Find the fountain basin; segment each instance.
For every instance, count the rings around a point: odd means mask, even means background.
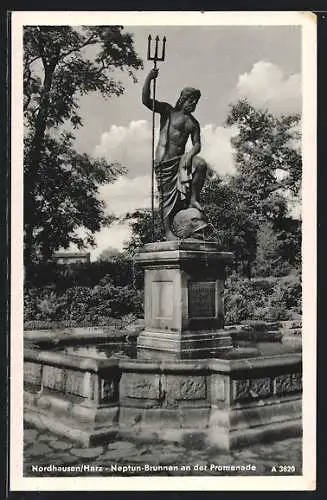
[[[36,347],[25,348],[24,385],[24,416],[26,421],[36,426],[70,438],[84,446],[114,440],[121,436],[144,440],[177,441],[194,446],[213,446],[225,450],[269,439],[278,439],[301,434],[302,357],[300,352],[291,352],[266,356],[250,350],[243,352],[243,358],[235,359],[235,349],[224,359],[166,359],[157,352],[157,359],[146,359],[129,357],[122,352],[115,352],[111,358],[95,351],[82,351],[72,355],[67,347],[56,344],[53,349],[43,350]]]

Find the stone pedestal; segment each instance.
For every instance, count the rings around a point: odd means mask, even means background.
[[[215,243],[195,240],[171,241],[150,243],[141,248],[135,259],[135,263],[144,267],[145,271],[144,307],[145,311],[145,328],[138,338],[138,348],[167,352],[182,356],[214,356],[232,347],[232,342],[230,334],[223,330],[224,320],[223,295],[226,263],[232,260],[232,252],[219,252]]]

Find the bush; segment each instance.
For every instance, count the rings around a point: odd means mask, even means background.
[[[300,276],[295,275],[282,278],[270,278],[264,279],[246,280],[238,278],[231,278],[226,281],[225,298],[225,324],[238,324],[245,320],[276,321],[294,319],[297,315],[301,314],[302,306],[302,290]]]
[[[99,285],[92,288],[86,287],[76,287],[70,288],[63,292],[58,292],[52,291],[50,294],[47,290],[37,289],[28,289],[24,296],[24,321],[68,321],[74,324],[90,323],[96,325],[104,325],[108,324],[110,318],[120,318],[128,314],[133,314],[140,317],[143,313],[143,291],[129,286],[118,287],[111,284],[106,284],[102,286]]]
[[[298,314],[301,314],[302,310],[302,285],[299,277],[295,276],[289,276],[282,280],[278,280],[275,289],[274,294],[271,301],[271,305],[276,307],[280,304],[282,304],[286,310],[293,311]]]
[[[76,326],[80,324],[88,324],[101,326],[108,325],[111,318],[121,318],[129,314],[137,316],[143,316],[143,290],[130,285],[116,285],[111,274],[106,274],[93,286],[73,286],[63,289],[49,286],[44,288],[36,287],[26,287],[24,298],[24,321],[50,321],[55,322],[64,321]],[[281,321],[297,319],[301,312],[301,280],[299,275],[292,275],[281,278],[264,278],[248,280],[233,276],[226,281],[225,298],[225,324],[238,324],[245,320],[266,321]]]

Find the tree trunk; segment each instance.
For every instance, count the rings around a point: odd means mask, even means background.
[[[45,73],[39,111],[36,118],[34,136],[31,142],[31,145],[26,158],[25,156],[26,168],[24,178],[24,209],[26,222],[25,225],[25,260],[26,264],[32,263],[33,257],[33,234],[35,215],[33,211],[33,206],[35,177],[38,171],[41,158],[41,151],[44,140],[50,100],[50,94],[54,70],[57,62],[45,66]]]
[[[41,155],[41,150],[44,139],[50,101],[50,94],[54,70],[57,63],[53,63],[50,65],[45,66],[45,73],[42,92],[41,93],[40,107],[35,121],[35,131],[34,136],[31,143],[30,154],[30,160],[31,176],[37,171]]]

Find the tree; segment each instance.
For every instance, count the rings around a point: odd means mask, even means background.
[[[300,150],[300,114],[283,115],[279,117],[274,116],[266,110],[256,109],[245,100],[239,100],[236,104],[232,105],[226,120],[227,125],[237,125],[239,134],[231,139],[235,152],[234,156],[236,171],[235,181],[247,205],[260,222],[271,220],[285,216],[287,209],[287,196],[288,190],[296,195],[300,192],[302,166]]]
[[[73,147],[74,137],[71,130],[82,126],[82,120],[78,113],[79,109],[78,101],[81,96],[91,92],[98,92],[105,98],[123,93],[124,89],[121,83],[113,77],[113,70],[126,70],[135,82],[134,71],[141,67],[142,63],[135,52],[132,35],[124,32],[121,26],[96,26],[75,28],[68,26],[32,26],[24,28],[24,115],[26,130],[24,145],[24,204],[25,254],[27,261],[31,261],[38,251],[45,260],[60,246],[66,248],[73,242],[80,248],[94,244],[94,233],[113,219],[105,216],[103,203],[98,198],[98,185],[112,182],[125,171],[120,165],[107,163],[104,159],[94,159],[87,155],[76,152]],[[76,230],[82,226],[86,236],[81,236]]]
[[[277,261],[281,258],[280,251],[282,247],[280,230],[287,221],[288,203],[290,195],[298,196],[301,184],[302,166],[300,148],[300,115],[296,114],[284,115],[278,117],[273,115],[266,110],[256,109],[243,99],[231,106],[226,121],[227,126],[237,125],[239,133],[231,139],[235,153],[234,157],[236,173],[230,181],[230,188],[237,193],[237,202],[242,207],[240,212],[235,205],[234,209],[242,221],[241,212],[247,217],[250,224],[250,232],[246,229],[245,234],[250,235],[249,259],[253,262],[255,258],[257,245],[259,251],[258,260],[265,254],[264,241],[268,240],[276,245]],[[232,223],[233,231],[239,234],[238,228],[239,224],[236,220],[236,226]],[[277,263],[271,263],[271,270],[276,269]]]
[[[284,262],[288,262],[291,267],[301,273],[301,262],[302,264],[301,256],[302,234],[302,225],[300,220],[295,219],[288,217],[280,221],[276,221],[275,228],[278,233],[278,238],[280,243],[280,247],[279,249],[281,257]]]
[[[125,220],[128,221],[132,230],[132,235],[127,246],[127,252],[131,255],[133,255],[137,249],[145,244],[153,241],[152,228],[152,213],[150,209],[140,209],[126,215]],[[154,241],[163,241],[164,237],[164,230],[158,209],[154,211]]]
[[[276,232],[272,223],[267,221],[260,226],[257,232],[257,241],[256,264],[256,274],[259,276],[269,276],[279,274],[278,271],[281,266],[280,243]]]
[[[257,276],[283,276],[287,275],[292,271],[299,270],[301,262],[301,225],[299,221],[290,218],[286,218],[276,224],[266,222],[259,226],[257,233],[257,247],[255,265],[255,271]]]
[[[209,226],[208,239],[212,239],[218,243],[221,250],[226,251],[233,251],[235,260],[241,262],[244,269],[247,269],[250,263],[255,259],[256,245],[256,222],[249,208],[242,197],[242,193],[238,189],[232,176],[215,176],[207,179],[201,195],[201,199]]]

